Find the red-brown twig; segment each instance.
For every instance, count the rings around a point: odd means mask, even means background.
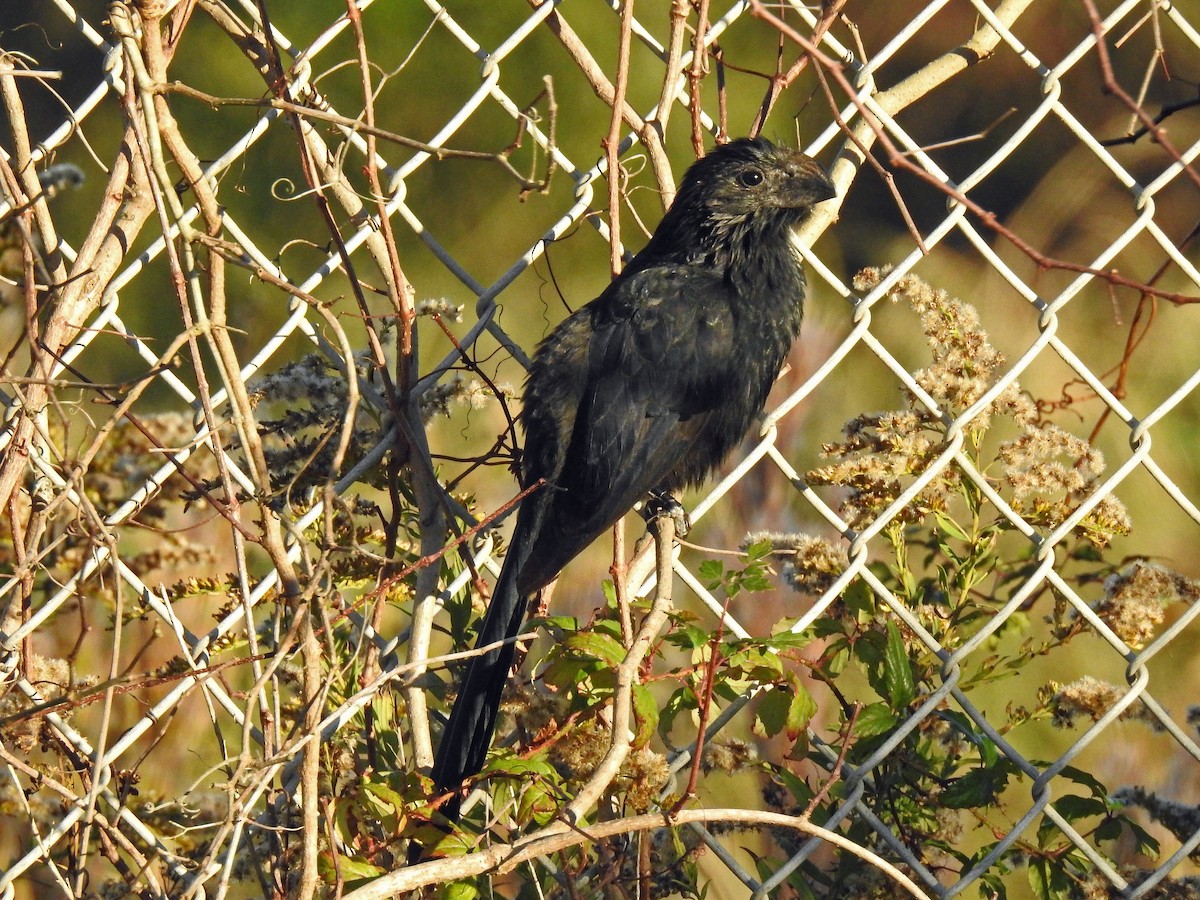
[[[748,132],[749,137],[757,137],[761,132],[766,120],[782,92],[795,81],[808,65],[810,56],[802,53],[785,74],[777,69],[776,73],[767,77],[769,82],[767,90]],[[848,0],[834,0],[824,6],[821,17],[817,22],[813,30],[811,41],[813,45],[817,45],[839,15]]]
[[[728,613],[730,598],[726,597],[722,615],[709,642],[709,658],[705,667],[702,681],[698,696],[698,727],[688,781],[682,793],[672,809],[672,815],[678,813],[695,794],[701,766],[707,728],[711,712],[712,696],[717,668],[724,659],[719,650],[724,631],[725,618]]]

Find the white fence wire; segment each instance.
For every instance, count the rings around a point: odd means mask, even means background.
[[[342,373],[359,348],[340,345],[333,323],[366,314],[377,302],[362,291],[403,296],[404,281],[373,287],[362,271],[397,242],[416,297],[475,298],[453,347],[422,322],[419,370],[391,373],[426,401],[461,377],[461,360],[498,352],[524,359],[547,311],[548,281],[589,276],[554,273],[558,242],[601,261],[608,232],[603,136],[611,97],[621,4],[568,0],[519,3],[357,2],[367,52],[380,51],[376,110],[397,106],[429,136],[403,145],[367,128],[361,89],[354,103],[356,19],[332,3],[319,30],[279,9],[273,32],[288,86],[271,85],[269,62],[203,29],[261,35],[263,11],[253,2],[92,6],[45,0],[6,21],[13,41],[37,24],[44,51],[5,57],[5,330],[13,333],[3,392],[10,546],[0,591],[4,793],[0,896],[92,896],[106,877],[158,898],[240,894],[241,864],[261,825],[300,791],[306,746],[332,740],[403,680],[408,714],[417,715],[409,638],[441,618],[440,602],[472,587],[470,570],[421,586],[431,597],[407,627],[351,609],[344,615],[376,645],[378,664],[289,735],[277,731],[288,712],[262,688],[303,643],[280,615],[280,597],[298,597],[326,512],[363,490],[388,453],[411,444],[376,375],[357,379],[359,415],[376,423],[373,446],[358,448],[333,484],[272,505],[246,433],[252,402],[230,386],[278,371],[312,346]],[[721,119],[711,50],[773,56],[783,24],[807,38],[831,10],[881,20],[819,33],[838,108],[811,99],[804,150],[830,165],[840,195],[805,226],[810,322],[759,433],[689,510],[699,526],[716,518],[793,531],[799,521],[844,538],[845,570],[810,601],[789,600],[788,630],[803,635],[858,583],[938,660],[939,679],[861,754],[848,757],[814,719],[810,747],[840,779],[821,827],[846,833],[901,869],[929,897],[992,889],[1050,830],[1074,865],[1116,896],[1148,896],[1194,871],[1200,825],[1180,826],[1157,857],[1101,850],[1092,828],[1057,804],[1084,771],[1146,785],[1183,809],[1197,803],[1200,744],[1186,708],[1199,603],[1186,596],[1144,641],[1135,642],[1095,608],[1100,589],[1069,577],[1071,537],[1120,496],[1136,513],[1124,550],[1200,576],[1195,550],[1200,514],[1195,452],[1196,327],[1186,302],[1200,293],[1195,235],[1200,134],[1184,97],[1170,116],[1132,89],[1150,135],[1115,143],[1096,131],[1108,54],[1137,52],[1146,80],[1200,78],[1200,7],[1163,0],[1077,5],[1037,0],[908,2],[861,10],[856,3],[764,6],[742,1],[703,3],[708,28],[697,35],[692,3],[637,2],[620,152],[627,162],[662,149],[642,146],[673,106],[676,175],[690,120],[711,136]],[[889,533],[951,471],[1024,543],[1003,552],[1026,561],[989,617],[949,644],[872,564],[890,551]],[[866,795],[897,774],[896,759],[949,708],[1022,788],[1002,794],[1011,821],[977,857],[941,868]],[[1067,743],[1030,744],[1010,733],[1013,714],[994,696],[982,707],[964,680],[1024,617],[1044,615],[1048,596],[1094,636],[1084,674],[1123,674],[1126,683]],[[1070,429],[1103,434],[1110,467],[1083,480],[1072,508],[1057,521],[1033,515],[980,466],[972,431],[1015,387],[1055,383],[1090,397]],[[804,474],[822,463],[815,445],[837,441],[864,367],[906,393],[942,433],[935,453],[868,517],[856,519]],[[920,330],[883,305],[917,273],[970,299],[1011,357],[984,388],[956,407],[922,375],[898,329]],[[792,841],[777,867],[754,869],[740,834],[693,826],[727,872],[706,878],[770,897],[829,860],[823,837]],[[200,803],[211,771],[233,787],[197,844],[180,842],[180,822],[135,799],[137,779],[177,762],[197,779],[180,803]],[[145,560],[148,545],[238,571],[216,617],[180,609]],[[68,189],[38,206],[37,172],[67,159],[84,171],[98,217],[113,216],[106,241],[72,244],[92,223],[56,227],[41,211],[80,201]],[[911,230],[892,207],[886,241],[857,250],[852,188],[878,181],[864,153],[897,172],[896,195],[915,202]],[[687,550],[674,562],[679,581],[732,637],[768,637],[762,617],[723,598],[697,570],[703,554]],[[211,55],[210,82],[175,88],[140,47],[148,15],[166,16],[167,53]],[[517,132],[532,166],[521,211],[509,172],[440,150],[507,143]],[[36,281],[56,284],[54,323],[27,309],[16,221],[47,254]],[[127,172],[163,154],[179,124],[196,154],[204,196],[183,189],[193,172]],[[258,281],[229,279],[229,296],[216,301],[186,254],[189,243]],[[69,107],[22,121],[12,96],[30,98],[35,82],[60,90]],[[927,111],[948,90],[977,92],[972,118],[950,123]],[[456,427],[428,432],[434,456],[481,456]],[[707,723],[710,744],[753,706],[748,692]],[[177,716],[210,720],[208,738],[171,747]],[[197,507],[156,529],[154,509],[188,490]],[[1029,667],[1061,685],[1081,671],[1049,654]],[[513,220],[490,244],[472,238],[475,216]],[[1147,759],[1113,769],[1102,749],[1128,741]],[[1135,707],[1163,738],[1146,745],[1128,736]],[[486,531],[469,542],[474,566],[496,571]],[[692,92],[693,40],[709,52],[703,92]],[[95,62],[95,84],[69,83],[87,68],[54,59],[64,51]],[[324,228],[315,195],[337,203],[338,242]],[[534,72],[555,52],[559,66],[548,101]],[[1103,320],[1116,341],[1101,354],[1085,319]],[[1127,333],[1153,335],[1153,359],[1122,346]],[[671,16],[692,16],[682,51],[671,48]],[[677,789],[692,761],[690,744],[669,757]],[[238,196],[265,171],[275,179],[270,198]],[[225,677],[229,648],[252,673],[245,684]],[[277,541],[243,510],[273,507]],[[378,202],[359,175],[372,159],[383,181]],[[849,265],[892,266],[854,288]],[[106,454],[123,485],[88,476]],[[129,108],[141,110],[122,151],[119,121]],[[322,184],[308,184],[295,162],[298,145]],[[759,509],[731,512],[738,491],[751,490]],[[558,181],[540,198],[535,184],[551,165]],[[940,145],[979,131],[961,154]],[[1138,331],[1151,306],[1166,324]],[[1047,877],[1043,892],[1084,890]],[[212,97],[255,96],[248,110]],[[1149,386],[1130,390],[1119,363]],[[101,631],[115,647],[85,652]],[[559,283],[573,305],[591,296]],[[203,549],[175,540],[185,525]],[[301,890],[286,880],[251,890]],[[998,72],[1012,93],[986,83]],[[180,122],[154,121],[168,107]]]

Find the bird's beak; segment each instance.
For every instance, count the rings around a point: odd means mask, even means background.
[[[832,199],[837,196],[837,191],[836,187],[827,173],[822,169],[818,169],[819,174],[815,174],[812,180],[811,188],[814,198],[812,202],[817,203]]]
[[[787,165],[788,175],[788,192],[791,196],[788,204],[797,207],[808,207],[833,198],[837,195],[836,187],[823,167],[814,159],[796,151]]]

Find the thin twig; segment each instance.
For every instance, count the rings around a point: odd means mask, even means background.
[[[1081,0],[1093,30],[1097,55],[1097,63],[1101,77],[1103,91],[1116,97],[1142,125],[1152,137],[1155,143],[1162,147],[1173,161],[1181,166],[1183,173],[1196,187],[1200,189],[1200,171],[1185,161],[1181,153],[1169,138],[1166,131],[1119,84],[1113,71],[1107,45],[1103,22],[1093,0]]]
[[[829,777],[823,780],[821,786],[811,799],[802,815],[808,819],[828,794],[834,784],[840,780],[843,766],[853,744],[851,739],[854,733],[854,729],[864,705],[859,702],[855,702],[852,707],[850,715],[842,731],[843,737],[837,758],[829,773]]]
[[[695,796],[701,768],[708,724],[711,711],[716,672],[724,659],[719,647],[723,638],[725,623],[728,613],[730,598],[726,596],[723,611],[716,628],[709,640],[709,657],[704,667],[700,687],[697,693],[699,707],[697,730],[687,784],[672,809],[672,813],[677,813]]]
[[[731,808],[686,809],[673,816],[661,813],[639,815],[573,828],[564,823],[556,823],[510,844],[497,844],[469,854],[431,861],[391,872],[346,895],[345,900],[382,900],[426,885],[444,883],[490,872],[504,875],[529,860],[588,842],[619,835],[692,824],[740,823],[748,826],[786,828],[817,837],[878,869],[913,897],[928,900],[928,896],[905,874],[877,854],[837,832],[825,829],[802,817],[771,812]]]
[[[556,10],[546,17],[545,24],[559,40],[587,80],[595,93],[610,108],[614,108],[615,87],[609,80],[602,67],[594,58],[586,45]],[[674,184],[672,170],[655,123],[643,120],[627,101],[618,105],[625,124],[637,134],[647,152],[658,187],[663,209],[668,207],[674,195]],[[548,0],[527,0],[534,9],[540,9]]]
[[[691,64],[687,73],[689,90],[689,105],[691,117],[691,136],[693,152],[698,159],[705,154],[703,128],[701,116],[702,104],[700,93],[701,82],[706,70],[707,54],[707,45],[705,40],[709,26],[709,12],[710,0],[699,0],[696,5],[697,20],[693,35]]]
[[[755,137],[760,134],[770,113],[784,90],[791,86],[808,65],[811,56],[802,53],[785,73],[777,72],[767,77],[769,84],[758,111],[748,131],[748,136]],[[822,4],[822,13],[814,27],[811,39],[812,45],[819,45],[821,39],[839,15],[846,4],[847,0],[834,0],[831,2]]]

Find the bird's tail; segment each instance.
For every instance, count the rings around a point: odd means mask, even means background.
[[[502,695],[515,654],[515,645],[511,641],[520,631],[525,616],[527,599],[519,590],[519,575],[535,542],[542,515],[540,498],[532,497],[522,505],[513,537],[476,642],[477,649],[504,640],[509,642],[472,658],[460,683],[459,692],[440,742],[432,773],[433,780],[440,791],[457,791],[464,780],[482,769],[492,739]],[[441,809],[450,820],[458,819],[459,800],[457,793]]]

